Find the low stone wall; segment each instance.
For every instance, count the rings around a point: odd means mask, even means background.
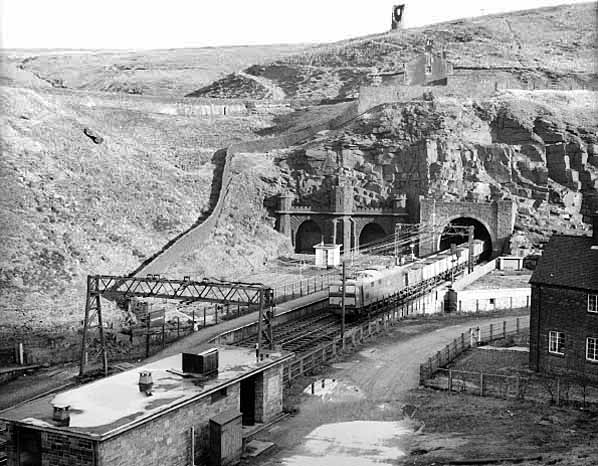
[[[466,290],[457,292],[457,303],[459,312],[477,312],[501,310],[508,310],[522,308],[527,308],[530,304],[531,288],[527,287],[528,288],[494,289]]]
[[[496,263],[496,258],[487,263],[479,266],[475,267],[472,273],[464,276],[458,280],[456,280],[453,287],[456,292],[462,290],[483,276],[486,275],[497,268]]]

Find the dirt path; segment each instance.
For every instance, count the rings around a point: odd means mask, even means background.
[[[268,98],[274,100],[284,100],[286,97],[284,90],[277,85],[271,80],[266,78],[253,75],[241,71],[237,73],[243,77],[254,81],[268,90]]]
[[[405,404],[410,390],[418,386],[419,364],[430,355],[470,328],[514,320],[514,316],[456,320],[405,321],[387,335],[349,356],[344,361],[332,364],[322,375],[331,388],[320,396],[302,395],[301,381],[297,382],[289,397],[290,403],[298,409],[298,414],[262,432],[257,439],[274,442],[276,446],[273,454],[250,461],[250,464],[293,466],[297,464],[313,466],[333,464],[350,465],[350,458],[359,457],[363,465],[376,464],[387,464],[383,452],[392,450],[395,459],[390,464],[396,464],[396,458],[409,448],[409,433],[417,428],[409,419],[405,420]],[[372,455],[371,448],[366,445],[359,446],[355,440],[344,442],[338,439],[345,437],[355,426],[361,430],[377,429],[381,432],[380,445],[376,450],[383,456]],[[527,326],[528,316],[521,316],[521,326]],[[304,382],[309,392],[311,379],[305,379]],[[341,434],[336,437],[330,434],[331,429]],[[315,383],[316,393],[321,386],[319,381]]]
[[[464,332],[468,332],[469,328],[474,327],[500,323],[504,320],[515,320],[502,318],[494,318],[466,322],[434,330],[405,340],[401,339],[395,342],[387,338],[382,344],[363,350],[358,354],[369,363],[356,363],[339,372],[338,376],[349,379],[359,386],[372,401],[401,400],[407,391],[418,386],[419,380],[419,365],[434,352],[440,349]],[[398,328],[397,333],[404,337],[408,336],[410,332],[417,332],[417,327]],[[521,326],[527,326],[530,318],[526,317],[521,319]]]

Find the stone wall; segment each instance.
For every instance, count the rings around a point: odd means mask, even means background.
[[[587,293],[581,291],[561,288],[542,286],[532,286],[530,328],[530,366],[532,370],[559,375],[581,375],[598,382],[598,363],[587,362],[585,358],[587,337],[598,337],[598,315],[587,312]],[[548,353],[549,331],[558,331],[564,333],[564,356]]]
[[[146,466],[150,464],[173,465],[185,465],[190,464],[191,450],[191,427],[195,428],[195,456],[196,464],[204,464],[208,457],[209,451],[209,419],[222,412],[232,409],[240,410],[240,383],[228,387],[226,396],[212,402],[212,397],[208,396],[197,401],[186,405],[103,442],[99,446],[99,457],[98,466]]]
[[[256,384],[256,422],[268,423],[282,413],[283,387],[282,379],[283,375],[283,365],[271,368],[261,373],[258,377]]]
[[[457,292],[457,308],[459,312],[479,312],[501,310],[508,310],[529,307],[531,291],[530,288],[510,288],[508,289],[494,289],[466,290]]]
[[[96,453],[95,442],[89,439],[63,435],[55,432],[41,431],[41,450],[42,466],[95,466]],[[6,445],[6,449],[8,461],[8,466],[21,466],[18,460],[17,431],[19,428],[14,424],[6,423],[3,435],[7,441]]]
[[[516,207],[513,201],[507,200],[488,202],[472,202],[466,201],[444,202],[421,198],[420,199],[420,223],[431,222],[435,216],[435,223],[442,229],[452,221],[458,218],[471,218],[481,223],[489,233],[492,243],[493,255],[497,255],[502,251],[514,228],[516,212]],[[437,250],[442,232],[437,230],[435,240],[426,244],[430,245],[420,254],[428,254]]]

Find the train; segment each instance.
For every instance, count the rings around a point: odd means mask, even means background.
[[[432,287],[441,281],[448,279],[452,273],[458,273],[466,268],[469,258],[469,248],[467,242],[457,246],[454,250],[448,249],[404,265],[379,268],[371,268],[359,271],[351,278],[346,280],[345,287],[345,316],[357,315],[373,304],[383,299],[397,294],[403,291],[407,292],[420,290]],[[342,281],[330,282],[329,289],[329,307],[332,312],[338,315],[341,311],[342,301]],[[484,251],[484,242],[480,240],[473,240],[473,259],[476,263]]]

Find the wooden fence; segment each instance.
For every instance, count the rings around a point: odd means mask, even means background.
[[[478,346],[483,343],[488,343],[497,340],[520,334],[523,330],[528,330],[528,324],[518,317],[514,320],[506,320],[499,324],[491,324],[485,328],[470,329],[468,333],[461,333],[461,335],[432,356],[428,358],[426,362],[420,365],[420,385],[425,385],[426,381],[432,378],[437,371],[443,368],[469,348]]]
[[[498,325],[494,324],[482,329],[470,329],[468,333],[463,333],[440,351],[429,357],[425,363],[420,365],[420,385],[427,387],[461,393],[468,393],[480,396],[488,396],[507,399],[525,399],[548,403],[559,404],[563,403],[578,406],[598,406],[598,386],[577,375],[567,374],[546,376],[525,371],[513,374],[500,374],[485,372],[450,369],[445,367],[465,351],[480,344],[510,337],[528,331],[527,321],[524,325],[520,317],[513,321],[504,321]]]
[[[356,347],[364,341],[393,327],[401,320],[410,315],[409,310],[413,308],[405,304],[391,309],[360,325],[352,327],[346,331],[344,337],[338,336],[334,337],[331,341],[320,345],[312,351],[297,356],[284,366],[283,380],[288,383],[299,377],[314,371],[316,368],[333,359],[340,353]]]
[[[331,281],[338,280],[338,272],[310,277],[309,277],[293,282],[281,285],[274,288],[274,303],[278,304],[321,291],[327,290]]]

